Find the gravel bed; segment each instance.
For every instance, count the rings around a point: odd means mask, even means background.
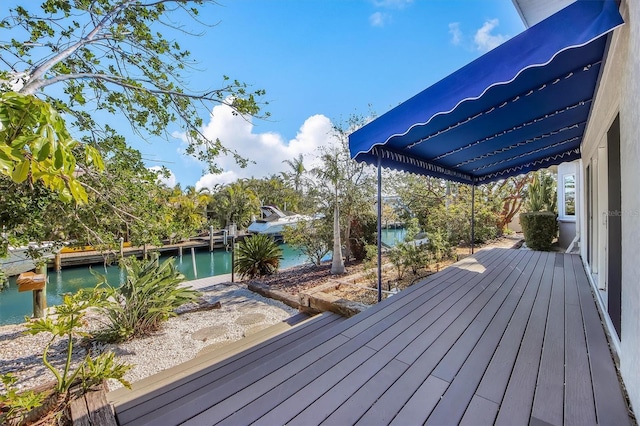
[[[152,336],[116,345],[108,345],[93,343],[88,346],[75,345],[73,357],[74,364],[84,358],[89,350],[113,350],[117,355],[119,361],[134,365],[125,377],[128,381],[133,382],[193,358],[205,346],[238,340],[253,331],[282,321],[298,312],[279,302],[265,298],[250,291],[242,284],[223,283],[214,285],[201,290],[206,301],[211,303],[220,302],[222,308],[206,311],[185,313],[170,319],[161,330]],[[0,326],[0,374],[11,372],[19,378],[17,388],[26,389],[45,384],[55,379],[52,373],[43,366],[41,354],[49,338],[43,334],[33,336],[24,334],[25,329],[24,325]],[[49,359],[54,365],[62,366],[64,362],[63,352],[66,347],[67,340],[59,339],[53,344]],[[89,330],[100,322],[98,317],[89,315]],[[113,390],[121,386],[117,381],[109,381],[109,388]]]

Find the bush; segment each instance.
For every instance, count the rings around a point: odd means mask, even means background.
[[[151,260],[139,261],[133,257],[124,259],[121,263],[126,272],[126,282],[119,288],[107,286],[103,291],[104,304],[102,310],[107,315],[109,324],[107,331],[102,333],[99,337],[104,340],[112,342],[124,341],[136,337],[148,335],[159,329],[161,323],[176,315],[175,309],[187,302],[195,300],[200,294],[196,291],[178,285],[186,279],[176,268],[174,264],[174,258],[170,258],[160,264],[157,254],[154,254]],[[102,284],[106,284],[106,277],[98,274],[102,279]]]
[[[259,234],[247,238],[242,241],[236,251],[237,257],[235,267],[235,271],[239,273],[244,277],[253,278],[257,276],[270,275],[274,273],[278,270],[282,256],[282,251],[275,241],[269,236],[264,234]]]
[[[529,212],[520,214],[520,219],[526,243],[528,247],[534,250],[549,251],[554,238],[557,234],[557,214],[550,212]]]
[[[316,265],[320,265],[322,258],[330,252],[330,248],[332,244],[333,234],[332,227],[325,221],[301,221],[293,226],[286,226],[283,232],[283,236],[286,243],[302,252],[307,258],[310,261]]]

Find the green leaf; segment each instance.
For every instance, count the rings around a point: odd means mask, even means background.
[[[18,183],[22,183],[27,179],[30,167],[30,163],[28,160],[24,160],[16,166],[11,176],[14,181]]]

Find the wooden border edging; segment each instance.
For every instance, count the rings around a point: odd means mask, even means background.
[[[350,317],[367,309],[369,306],[361,303],[347,300],[330,294],[324,291],[334,289],[341,284],[332,282],[310,289],[309,292],[300,293],[299,295],[293,295],[280,290],[271,289],[269,285],[255,281],[248,283],[248,289],[268,298],[280,301],[303,312],[314,314],[328,311],[336,313],[344,317]]]

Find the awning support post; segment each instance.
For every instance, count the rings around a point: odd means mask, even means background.
[[[474,254],[475,229],[475,184],[476,183],[472,184],[472,188],[471,211],[471,242],[470,240],[471,246],[471,254]]]
[[[381,264],[382,260],[382,240],[381,242],[382,234],[382,229],[381,225],[382,217],[382,194],[381,157],[378,153],[377,162],[377,267],[378,283],[377,287],[378,293],[378,302],[382,301],[382,266]]]

